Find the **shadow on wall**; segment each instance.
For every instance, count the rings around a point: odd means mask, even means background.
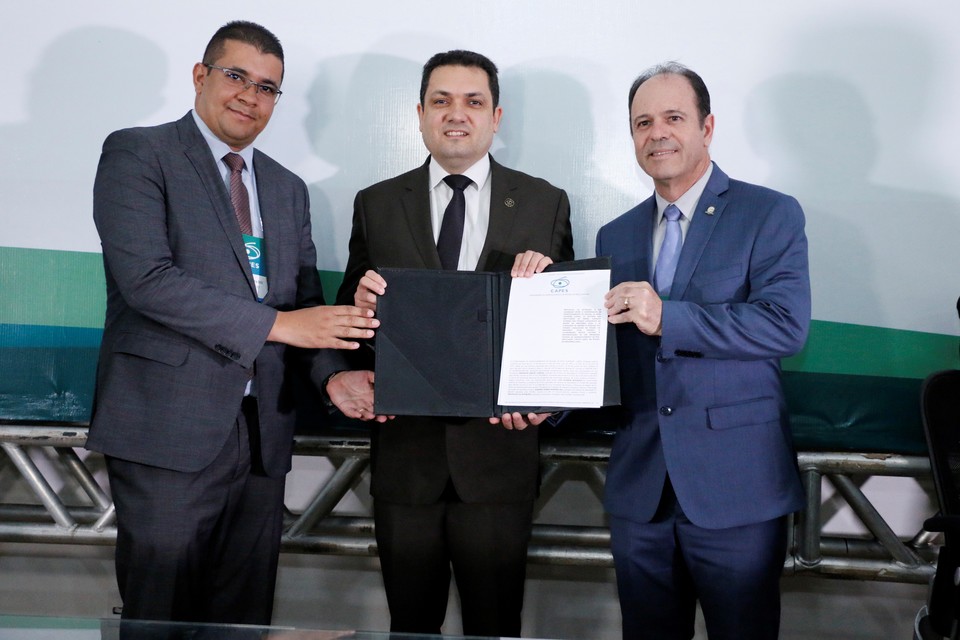
[[[960,237],[960,201],[934,191],[904,188],[917,182],[952,189],[953,182],[936,175],[935,156],[923,143],[937,139],[937,131],[923,112],[935,92],[932,83],[939,81],[936,45],[927,35],[898,25],[858,23],[802,32],[794,46],[797,59],[788,67],[808,70],[776,76],[759,85],[748,97],[746,129],[754,147],[771,165],[769,185],[798,197],[807,215],[815,317],[840,322],[946,334],[957,333],[952,307],[960,261],[955,241]],[[896,187],[873,178],[883,156],[892,154],[898,171]]]
[[[494,155],[505,165],[546,179],[555,185],[566,190],[571,202],[571,219],[576,257],[582,258],[594,256],[596,232],[603,223],[612,219],[637,204],[629,195],[604,178],[595,163],[595,129],[590,96],[586,87],[572,76],[549,69],[524,64],[501,72],[501,102],[504,112],[499,135],[500,147],[495,145]]]
[[[915,455],[924,451],[917,396],[927,363],[939,359],[922,348],[921,332],[944,335],[957,333],[952,309],[960,263],[955,240],[960,237],[960,202],[947,195],[954,186],[937,175],[936,145],[921,146],[937,137],[936,125],[922,113],[936,91],[937,45],[928,35],[897,24],[864,21],[812,27],[797,32],[781,67],[800,70],[776,75],[757,85],[747,97],[745,131],[753,147],[771,166],[765,184],[797,197],[806,212],[814,318],[832,322],[813,325],[806,350],[794,361],[802,366],[784,375],[795,439],[800,448],[843,450],[887,450]],[[900,330],[880,333],[864,331],[864,326]],[[867,342],[857,338],[865,334],[877,337]],[[864,345],[857,351],[848,348],[849,344]]]
[[[28,121],[0,128],[0,210],[16,214],[5,217],[7,244],[60,249],[90,248],[99,246],[91,211],[91,191],[103,139],[113,130],[135,124],[150,115],[163,103],[161,91],[165,85],[168,70],[166,56],[156,43],[130,32],[108,27],[88,26],[69,31],[50,44],[31,73],[31,83],[28,89]]]
[[[88,252],[100,246],[92,216],[92,187],[103,140],[110,131],[137,123],[157,110],[167,75],[167,58],[156,44],[135,34],[112,28],[90,26],[69,31],[49,44],[32,71],[28,95],[28,120],[0,128],[0,207],[5,225],[2,244],[14,247],[41,247],[47,250],[11,250],[0,253],[0,290],[23,294],[6,297],[0,325],[0,360],[8,373],[0,383],[0,418],[16,420],[84,421],[89,418],[104,302],[103,274],[98,255],[73,251],[79,247]]]
[[[346,264],[354,198],[358,190],[412,169],[423,163],[427,155],[419,133],[416,106],[419,99],[421,63],[389,55],[367,53],[326,59],[319,66],[308,94],[309,111],[303,124],[315,155],[337,168],[336,172],[328,178],[309,185],[314,235],[321,269],[342,271]]]
[[[420,135],[416,111],[423,62],[385,55],[368,53],[327,59],[319,66],[308,96],[310,109],[304,123],[314,154],[337,169],[331,177],[310,185],[315,239],[322,269],[342,270],[346,262],[353,198],[359,189],[410,170],[422,164],[428,155]],[[504,165],[541,177],[566,190],[571,200],[575,246],[577,257],[593,256],[596,231],[602,223],[634,206],[630,197],[605,180],[594,164],[594,129],[590,98],[585,86],[569,75],[531,65],[500,69],[502,121],[491,152]],[[437,46],[436,51],[452,48]]]

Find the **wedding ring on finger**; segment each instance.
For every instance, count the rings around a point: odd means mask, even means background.
[[[630,308],[630,297],[624,297],[623,300],[623,304],[624,308]]]

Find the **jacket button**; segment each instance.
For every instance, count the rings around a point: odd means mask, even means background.
[[[659,413],[664,416],[668,416],[672,415],[673,411],[673,408],[668,406],[664,406],[659,409]]]
[[[664,362],[664,358],[662,352],[662,350],[658,350],[656,356],[656,361],[660,363]]]

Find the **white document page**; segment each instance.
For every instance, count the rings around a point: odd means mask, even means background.
[[[604,304],[604,297],[610,287],[610,269],[542,272],[529,278],[514,278],[511,283],[503,347],[498,404],[510,406],[549,407],[599,407],[603,405],[607,328],[607,314]]]

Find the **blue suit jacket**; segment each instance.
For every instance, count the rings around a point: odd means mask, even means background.
[[[101,238],[107,287],[107,308],[88,447],[117,458],[180,471],[197,471],[211,463],[233,430],[247,382],[254,374],[261,422],[261,452],[266,473],[280,477],[290,469],[294,427],[293,362],[304,365],[318,382],[333,370],[347,368],[340,355],[329,350],[305,351],[265,341],[279,311],[323,304],[310,223],[308,192],[303,181],[264,154],[254,151],[269,291],[262,304],[257,302],[249,261],[226,187],[207,144],[189,113],[175,123],[117,131],[105,140],[94,188],[94,218]]]
[[[803,212],[795,199],[768,189],[730,179],[715,165],[683,243],[670,299],[663,303],[662,337],[645,336],[631,323],[617,327],[624,420],[614,439],[606,484],[605,507],[612,515],[647,523],[656,511],[667,472],[683,511],[693,523],[706,528],[723,528],[765,521],[800,509],[803,496],[781,388],[779,359],[801,350],[806,338],[810,317],[810,288]],[[651,198],[599,229],[596,255],[612,255],[613,283],[652,280],[652,242],[657,202]]]

